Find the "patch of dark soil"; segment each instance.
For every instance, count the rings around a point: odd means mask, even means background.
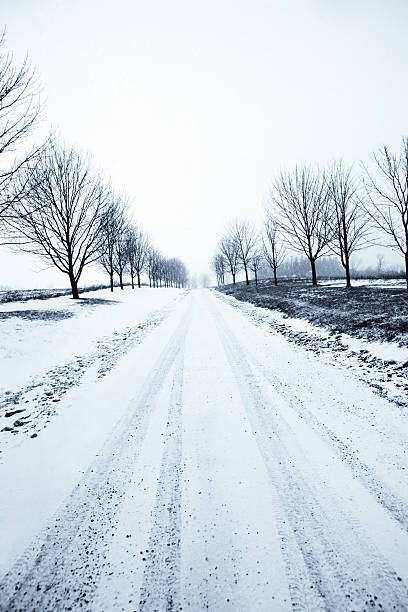
[[[74,313],[64,310],[14,310],[16,311],[0,312],[0,320],[6,320],[12,318],[18,318],[26,320],[39,321],[37,320],[48,321],[56,321],[66,319],[72,317]]]
[[[119,302],[112,300],[105,299],[101,298],[80,298],[76,303],[81,306],[107,305],[118,305]]]
[[[23,412],[24,412],[25,409],[23,407],[22,409],[18,409],[9,411],[5,413],[5,417],[8,418],[15,415],[16,414]]]

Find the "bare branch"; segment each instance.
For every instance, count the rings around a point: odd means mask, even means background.
[[[13,200],[9,217],[9,233],[14,239],[14,248],[36,254],[50,261],[62,272],[69,276],[74,298],[78,296],[78,282],[84,268],[99,259],[100,255],[103,222],[108,193],[99,177],[92,172],[90,159],[73,148],[61,147],[53,143],[40,152],[34,166],[25,168],[15,185],[15,196]]]

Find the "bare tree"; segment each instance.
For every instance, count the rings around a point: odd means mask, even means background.
[[[285,249],[283,243],[280,239],[278,225],[271,215],[269,215],[265,223],[265,234],[263,238],[263,251],[264,257],[273,272],[274,278],[274,285],[278,286],[277,275],[277,270],[284,260],[285,256]]]
[[[258,273],[264,259],[262,247],[262,242],[259,234],[256,238],[255,244],[253,245],[251,257],[249,261],[248,267],[254,274],[255,284],[257,288],[258,285]]]
[[[188,278],[187,270],[184,264],[180,259],[176,258],[167,259],[163,258],[163,275],[166,287],[174,287],[181,288],[186,286]]]
[[[159,251],[152,245],[150,245],[147,255],[147,272],[148,274],[150,287],[158,287],[161,264],[161,255]]]
[[[356,251],[366,246],[368,231],[368,217],[364,207],[355,181],[352,176],[352,167],[345,168],[340,160],[332,164],[326,176],[331,209],[330,222],[335,239],[330,246],[334,253],[338,255],[345,270],[347,287],[351,287],[350,264],[350,257]]]
[[[378,152],[373,154],[373,158],[377,173],[375,178],[366,168],[366,189],[370,204],[366,209],[373,223],[385,236],[387,241],[385,246],[390,246],[403,255],[405,262],[405,272],[407,289],[408,291],[408,138],[404,136],[399,154],[393,154],[385,144]]]
[[[9,208],[18,201],[20,195],[15,189],[11,189],[11,183],[16,176],[38,153],[39,149],[33,148],[30,152],[16,157],[16,151],[31,133],[39,118],[40,110],[39,94],[34,72],[27,58],[22,63],[19,67],[15,67],[12,56],[4,52],[5,32],[0,35],[0,222],[7,219]]]
[[[377,263],[376,271],[379,276],[381,276],[383,272],[384,262],[384,260],[385,258],[383,253],[377,253],[376,257]]]
[[[102,216],[102,221],[100,230],[101,234],[100,251],[100,263],[103,269],[108,273],[110,282],[110,289],[113,293],[114,283],[114,275],[115,269],[114,264],[116,245],[122,230],[120,223],[121,216],[121,212],[118,208],[118,202],[114,193],[110,190],[107,195],[107,204],[104,212]]]
[[[221,253],[217,253],[214,257],[212,263],[213,268],[216,274],[218,286],[225,284],[225,273],[227,266],[225,256]]]
[[[247,221],[235,221],[231,229],[232,238],[237,245],[239,258],[245,272],[246,284],[249,285],[249,280],[248,271],[252,257],[256,247],[257,241],[257,233],[251,224]]]
[[[128,247],[129,226],[128,219],[128,201],[123,197],[118,195],[116,202],[117,214],[117,238],[115,242],[114,248],[113,267],[119,278],[120,289],[124,290],[123,276],[128,265],[129,248]]]
[[[26,169],[20,180],[26,186],[17,204],[13,204],[10,220],[10,231],[16,248],[41,256],[50,262],[69,277],[73,298],[78,298],[78,282],[85,267],[99,259],[102,234],[101,227],[105,210],[106,191],[99,177],[95,176],[92,170],[89,158],[72,148],[60,147],[54,143],[42,151],[34,167]]]
[[[155,263],[154,271],[155,273],[155,282],[156,288],[159,287],[161,288],[164,280],[165,264],[165,259],[161,252],[157,252]]]
[[[219,243],[219,249],[220,253],[224,256],[232,277],[233,282],[234,286],[236,282],[236,274],[239,272],[241,264],[239,254],[239,248],[236,242],[231,235],[226,235],[222,237]]]
[[[150,243],[149,239],[140,228],[135,228],[135,241],[133,247],[133,253],[134,261],[133,263],[135,272],[137,276],[138,288],[142,287],[141,286],[141,276],[146,267]]]
[[[257,288],[258,284],[258,276],[259,270],[261,267],[263,260],[263,255],[261,251],[256,251],[258,252],[254,253],[249,264],[249,268],[254,274],[255,285]]]
[[[130,223],[126,231],[126,242],[127,256],[127,260],[131,282],[131,286],[133,290],[135,287],[135,278],[136,274],[135,263],[135,253],[137,238],[137,229],[134,224]]]
[[[271,203],[276,213],[276,218],[285,241],[295,251],[306,255],[311,265],[313,285],[317,285],[316,260],[327,252],[327,248],[333,237],[332,226],[330,222],[330,210],[328,194],[324,174],[307,166],[300,167],[296,166],[293,171],[282,171],[276,178],[271,189],[270,197]],[[273,209],[269,211],[273,216]]]

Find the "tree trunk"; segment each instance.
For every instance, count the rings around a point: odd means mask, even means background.
[[[138,288],[141,288],[141,284],[140,275],[139,273],[137,274]]]
[[[71,286],[72,294],[73,299],[79,299],[79,296],[77,282],[73,274],[70,273],[69,276]]]
[[[136,288],[134,286],[134,274],[131,274],[131,283],[132,289]]]
[[[254,272],[255,276],[255,283],[256,287],[258,286],[258,282],[257,271],[255,268]]]
[[[232,273],[233,283],[234,286],[236,281],[235,280],[235,275],[236,277],[235,273]]]
[[[124,289],[123,284],[123,274],[122,269],[119,274],[120,287],[122,291]]]
[[[405,272],[406,278],[407,292],[408,290],[408,249],[405,253]]]
[[[244,265],[246,280],[246,284],[249,285],[249,280],[247,267],[248,266]]]
[[[346,274],[346,285],[347,287],[351,287],[351,286],[350,267],[348,258],[347,260],[346,258],[346,264],[345,268]]]
[[[317,286],[317,282],[316,267],[316,263],[314,259],[312,259],[310,260],[312,272],[312,282],[313,286]]]
[[[278,285],[277,280],[277,271],[276,267],[273,268],[274,280],[274,285],[276,286]]]
[[[113,292],[114,288],[113,273],[112,271],[109,275],[110,279],[110,291]]]

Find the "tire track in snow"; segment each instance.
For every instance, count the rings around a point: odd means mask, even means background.
[[[177,358],[183,345],[192,313],[188,309],[163,351],[161,356],[143,386],[135,405],[118,423],[80,482],[74,489],[67,502],[56,514],[54,518],[0,582],[0,609],[10,612],[17,610],[70,610],[89,605],[95,592],[102,569],[108,572],[107,552],[117,525],[121,503],[131,482],[131,476],[149,424],[150,419],[164,382]]]
[[[256,439],[278,499],[276,516],[282,542],[282,552],[287,565],[287,572],[293,607],[304,610],[326,609],[359,610],[373,609],[408,610],[408,591],[394,571],[367,540],[357,521],[351,515],[341,508],[335,496],[316,480],[313,470],[283,418],[264,396],[261,385],[250,362],[250,357],[229,328],[220,312],[213,310],[213,314],[228,360],[235,375]]]
[[[255,356],[251,355],[251,361],[256,371],[260,372],[287,402],[292,409],[323,439],[327,442],[340,459],[348,464],[352,472],[365,487],[401,526],[408,533],[408,507],[404,499],[392,490],[376,472],[357,456],[356,452],[333,432],[326,424],[321,421],[310,411],[302,400],[293,389],[264,366]],[[251,312],[241,309],[242,303],[238,302],[237,309],[246,314],[250,314],[252,319],[257,322],[256,316]],[[233,307],[237,307],[231,300],[227,300],[221,295],[221,301]],[[341,405],[341,400],[337,399],[337,404]],[[280,329],[285,327],[280,324]],[[216,295],[219,300],[220,296]]]
[[[261,371],[264,377],[278,392],[287,402],[292,409],[323,439],[327,442],[342,462],[346,462],[354,475],[401,526],[408,533],[408,508],[405,501],[400,497],[365,463],[358,457],[356,453],[325,424],[318,419],[306,406],[302,400],[282,381],[270,371],[265,368],[257,359],[251,356],[251,359],[256,370]]]
[[[342,341],[341,334],[327,336],[327,330],[320,328],[321,334],[297,331],[283,320],[274,318],[274,311],[250,302],[242,301],[230,295],[226,295],[218,291],[212,293],[221,301],[252,319],[256,325],[266,323],[269,328],[279,335],[284,336],[287,341],[303,347],[304,350],[320,355],[325,354],[335,361],[337,367],[353,368],[353,375],[360,381],[370,386],[376,394],[399,407],[402,414],[406,412],[407,405],[408,373],[404,363],[394,363],[371,354],[367,349],[355,350]]]
[[[182,427],[182,410],[183,364],[184,355],[181,351],[175,365],[175,370],[168,412],[165,445],[160,471],[155,507],[153,513],[153,525],[149,539],[149,547],[145,554],[146,562],[142,587],[140,593],[139,611],[165,610],[169,612],[180,609],[180,559],[181,515]]]

